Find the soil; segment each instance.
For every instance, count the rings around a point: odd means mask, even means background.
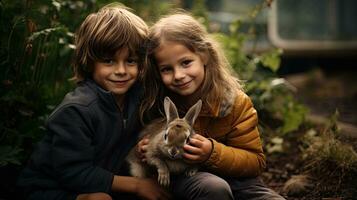
[[[328,122],[328,118],[338,110],[339,115],[338,120],[338,125],[343,128],[340,132],[339,139],[345,143],[350,144],[357,152],[357,78],[357,72],[352,68],[343,68],[332,67],[328,68],[312,68],[302,73],[285,75],[285,77],[292,85],[296,89],[295,95],[300,101],[308,107],[310,111],[309,116],[316,116],[311,119],[323,119],[316,121],[323,122],[315,128],[321,133]],[[267,170],[263,174],[263,178],[269,186],[289,200],[307,200],[321,199],[326,200],[357,199],[357,173],[350,174],[346,177],[339,177],[333,175],[336,169],[330,169],[324,172],[322,176],[312,171],[307,172],[305,166],[302,156],[302,138],[308,130],[308,127],[303,128],[289,135],[289,137],[284,137],[284,152],[277,154],[267,154]],[[309,175],[311,183],[307,189],[292,195],[288,195],[283,185],[293,176],[302,174]]]
[[[307,130],[302,129],[294,133],[295,137],[284,138],[284,145],[285,149],[284,153],[274,154],[267,154],[267,168],[262,177],[267,185],[289,200],[319,200],[324,199],[328,200],[351,199],[357,199],[357,173],[351,174],[351,176],[341,179],[341,177],[336,177],[332,174],[334,169],[330,169],[331,171],[316,174],[312,171],[306,170],[305,166],[306,164],[303,159],[302,155],[302,137],[306,132]],[[305,190],[303,190],[292,195],[288,194],[284,187],[284,186],[289,179],[297,175],[307,175],[310,177],[311,185]],[[357,138],[344,137],[346,138],[339,138],[344,142],[351,144],[357,152]],[[320,127],[321,131],[324,127]],[[322,176],[318,174],[324,174]]]
[[[311,114],[327,117],[334,113],[337,109],[340,116],[338,121],[355,126],[357,126],[357,75],[357,71],[353,69],[341,69],[340,71],[328,69],[330,70],[316,68],[300,74],[289,75],[285,77],[296,89],[295,93],[297,98],[302,102],[309,107]]]

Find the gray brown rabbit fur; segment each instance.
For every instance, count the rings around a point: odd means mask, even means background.
[[[159,184],[166,187],[170,185],[170,173],[177,174],[185,172],[185,176],[193,176],[197,171],[197,167],[191,164],[189,164],[183,161],[182,156],[184,152],[183,147],[189,141],[189,137],[194,134],[193,125],[201,109],[202,103],[201,99],[191,107],[183,118],[179,117],[176,107],[169,97],[165,97],[164,102],[164,107],[166,119],[155,120],[143,129],[140,135],[141,139],[145,136],[148,137],[149,141],[148,147],[145,155],[147,163],[142,162],[137,156],[135,150],[136,147],[131,150],[127,158],[130,166],[130,173],[135,177],[145,178],[146,177],[150,177],[157,172]]]

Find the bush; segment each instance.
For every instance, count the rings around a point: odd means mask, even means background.
[[[0,154],[0,167],[10,164],[15,164],[19,165],[24,162],[32,151],[33,146],[44,134],[43,124],[49,114],[61,100],[66,92],[73,88],[74,84],[67,80],[72,76],[71,61],[74,48],[73,39],[75,30],[87,15],[110,1],[73,1],[69,0],[59,1],[55,0],[49,1],[45,0],[33,1],[1,1],[1,12],[1,44],[0,51],[2,74],[0,74],[1,82],[0,106],[4,109],[0,121]],[[275,72],[279,69],[281,50],[277,49],[258,55],[253,53],[249,54],[243,51],[244,42],[248,39],[254,39],[254,24],[249,28],[247,33],[241,31],[242,21],[236,21],[230,25],[230,33],[219,33],[213,34],[222,44],[233,68],[244,82],[246,91],[252,99],[259,113],[262,131],[280,137],[297,129],[304,121],[306,108],[296,102],[292,95],[292,90],[284,79],[279,78]],[[132,8],[145,19],[157,19],[159,15],[166,12],[171,8],[180,6],[157,0],[155,1],[123,1],[124,4]],[[207,12],[204,6],[204,1],[194,1],[193,12],[204,24],[209,25]],[[250,14],[252,21],[266,5],[264,0]]]

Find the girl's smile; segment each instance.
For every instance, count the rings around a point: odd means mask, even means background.
[[[158,66],[162,81],[167,88],[180,95],[185,96],[191,95],[195,93],[200,87],[204,79],[205,74],[205,70],[203,61],[199,55],[191,51],[185,46],[180,43],[171,41],[162,41],[161,45],[158,48],[155,52],[155,56]]]
[[[184,83],[176,84],[174,86],[181,89],[186,89],[190,87],[190,83],[193,81],[191,80],[192,81],[188,81]]]

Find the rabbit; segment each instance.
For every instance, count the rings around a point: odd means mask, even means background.
[[[168,187],[170,183],[170,173],[177,174],[185,172],[185,176],[193,176],[199,169],[195,166],[189,165],[183,161],[182,156],[184,152],[183,147],[185,144],[189,142],[189,138],[194,134],[193,125],[202,107],[202,101],[200,100],[190,108],[184,117],[180,118],[176,107],[169,97],[165,97],[164,102],[164,108],[166,119],[155,120],[146,127],[144,129],[140,134],[140,138],[147,136],[149,140],[148,148],[145,155],[147,163],[142,162],[137,156],[135,152],[135,146],[129,153],[127,158],[131,175],[135,177],[145,178],[150,176],[157,171],[158,177],[158,182],[161,186]]]

